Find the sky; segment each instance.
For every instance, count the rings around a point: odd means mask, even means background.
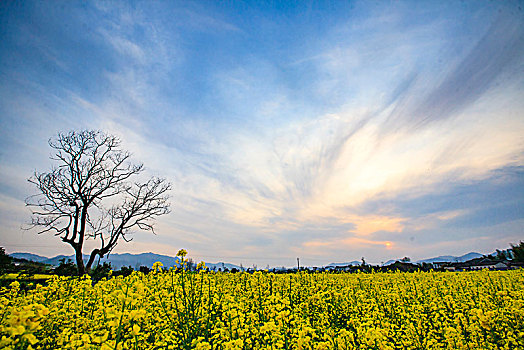
[[[524,239],[524,5],[517,1],[191,1],[45,1],[1,1],[0,6],[0,242],[7,252],[30,252],[47,256],[73,253],[73,249],[52,235],[20,230],[32,215],[23,200],[37,191],[27,180],[35,171],[46,172],[53,166],[48,140],[60,132],[75,130],[100,130],[118,136],[135,161],[144,163],[147,176],[162,176],[172,183],[171,213],[156,220],[156,235],[137,231],[130,243],[121,242],[113,252],[174,254],[184,247],[195,260],[223,261],[250,266],[293,266],[299,256],[302,265],[315,266],[362,259],[374,264],[407,256],[414,260],[442,255],[460,255],[473,251],[487,254]]]

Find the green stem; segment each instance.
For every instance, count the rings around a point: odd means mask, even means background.
[[[117,347],[121,337],[122,327],[122,323],[125,309],[125,305],[126,299],[128,294],[129,286],[130,285],[126,284],[126,291],[122,306],[121,315],[119,322],[119,327],[118,325],[116,340],[114,349],[117,350]]]

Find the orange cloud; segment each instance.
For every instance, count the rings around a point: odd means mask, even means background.
[[[404,228],[404,223],[407,219],[400,217],[381,216],[375,215],[370,215],[366,216],[355,216],[351,217],[348,221],[355,224],[356,228],[351,231],[358,235],[368,235],[380,231],[397,232],[401,232]]]
[[[341,241],[340,243],[347,245],[353,245],[358,244],[366,246],[366,245],[379,246],[385,247],[389,249],[393,247],[393,243],[389,241],[379,241],[366,239],[358,237],[351,237]]]
[[[325,241],[316,240],[305,242],[301,246],[308,248],[327,248],[325,247],[334,248],[348,246],[354,247],[357,246],[381,246],[390,249],[394,247],[394,243],[390,241],[381,241],[371,240],[359,237],[348,237],[348,238]]]

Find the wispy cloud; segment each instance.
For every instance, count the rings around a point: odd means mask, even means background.
[[[479,39],[471,50],[448,72],[444,72],[444,78],[441,82],[435,81],[436,87],[419,100],[410,101],[408,95],[400,101],[389,117],[389,121],[385,125],[386,131],[391,128],[397,128],[405,123],[413,127],[420,127],[429,123],[449,118],[458,114],[482,97],[482,95],[492,88],[502,74],[514,74],[524,56],[524,26],[520,13],[505,9],[493,22],[485,34]]]

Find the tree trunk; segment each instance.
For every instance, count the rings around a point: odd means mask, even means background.
[[[86,268],[85,268],[88,273],[91,269],[93,263],[96,257],[96,255],[98,255],[100,251],[99,249],[94,249],[91,253],[87,263]]]
[[[80,245],[74,247],[75,249],[75,254],[77,267],[79,276],[81,276],[85,274],[86,272],[83,260],[82,251],[82,246]]]

